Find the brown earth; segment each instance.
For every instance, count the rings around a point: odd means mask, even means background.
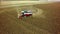
[[[60,12],[59,8],[60,10],[59,6],[60,8],[60,3],[54,3],[50,4],[44,4],[34,5],[34,7],[41,9],[45,10],[44,11],[44,15],[45,13],[46,18],[41,18],[39,15],[38,18],[34,17],[35,18],[31,17],[25,18],[21,20],[17,18],[17,13],[15,7],[5,8],[0,8],[0,34],[60,34],[60,26],[59,28],[60,24],[60,14],[59,16]],[[40,18],[39,19],[39,17],[40,17]]]

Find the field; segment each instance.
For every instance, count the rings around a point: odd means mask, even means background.
[[[43,15],[41,15],[37,17],[34,17],[30,18],[32,17],[26,18],[21,20],[17,18],[17,16],[16,7],[2,8],[0,8],[0,34],[60,34],[60,26],[59,28],[60,24],[60,14],[59,16],[60,12],[60,8],[58,7],[60,7],[60,3],[53,3],[49,4],[44,4],[32,5],[35,7],[39,9],[42,9],[43,11]],[[32,9],[33,9],[33,8],[32,7]]]

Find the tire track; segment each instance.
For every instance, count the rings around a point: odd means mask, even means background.
[[[37,31],[39,33],[38,31],[42,31],[43,32],[44,31],[44,32],[48,32],[42,29],[39,29],[38,27],[34,26],[32,24],[29,24],[29,23],[24,23],[22,25],[24,24],[25,27],[27,27],[28,26],[29,27],[29,25],[31,25],[31,26],[33,29],[29,29],[27,28],[28,30],[33,30],[34,28],[35,32]],[[10,16],[15,17],[11,15]],[[24,22],[24,21],[21,21]],[[33,27],[32,26],[33,26]],[[46,33],[47,34],[47,33]]]

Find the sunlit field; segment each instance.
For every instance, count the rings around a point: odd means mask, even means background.
[[[60,24],[60,14],[59,16],[60,12],[60,8],[58,7],[60,7],[60,3],[52,3],[48,4],[40,4],[32,5],[28,5],[29,7],[32,6],[34,7],[30,9],[38,8],[39,10],[39,12],[34,15],[36,16],[33,15],[32,17],[24,18],[22,20],[17,18],[18,15],[16,7],[12,7],[4,8],[0,8],[0,34],[60,34],[59,31],[60,33],[60,26],[59,28]],[[21,6],[18,7],[21,8]],[[21,11],[23,9],[22,7]],[[40,12],[40,10],[41,10],[41,11]]]

